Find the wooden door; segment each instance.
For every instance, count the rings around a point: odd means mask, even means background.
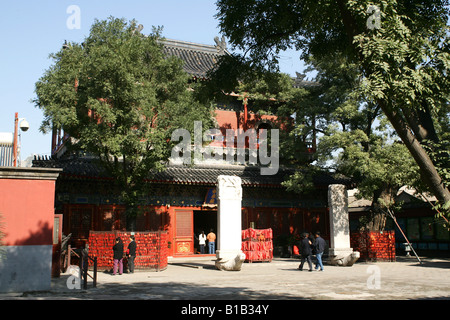
[[[61,255],[62,233],[62,229],[63,223],[62,225],[63,215],[61,214],[55,214],[54,218],[53,233],[53,241],[52,264],[52,277],[60,277],[61,265]]]
[[[174,243],[175,245],[174,250],[176,255],[193,254],[194,248],[193,220],[193,210],[175,210],[175,230]]]

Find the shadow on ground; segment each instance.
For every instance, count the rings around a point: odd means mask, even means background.
[[[50,292],[30,292],[24,293],[21,297],[29,299],[37,299],[41,298],[45,299],[66,300],[158,300],[299,300],[304,298],[299,296],[286,294],[278,294],[270,292],[255,291],[245,287],[226,287],[206,285],[191,283],[170,282],[160,283],[145,282],[125,283],[102,283],[97,285],[97,288],[93,288],[90,281],[87,290],[74,289],[70,290],[65,287],[68,276],[64,275],[59,278],[56,284]]]
[[[422,261],[422,263],[420,263],[417,261],[414,263],[410,265],[414,266],[418,266],[432,268],[450,268],[450,261]]]
[[[177,266],[193,268],[206,269],[211,269],[215,270],[216,269],[215,266],[210,264],[211,263],[192,262],[188,262],[176,263],[173,262],[169,265]]]

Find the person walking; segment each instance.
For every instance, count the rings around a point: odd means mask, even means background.
[[[113,247],[113,275],[117,275],[116,274],[118,270],[120,276],[123,272],[123,260],[124,248],[122,238],[118,237],[117,236],[115,245]]]
[[[315,270],[323,271],[324,267],[323,266],[322,257],[325,250],[326,244],[325,240],[320,236],[320,232],[318,230],[315,234],[315,239],[314,244],[316,257],[316,261]]]
[[[308,238],[308,233],[304,233],[303,235],[303,239],[301,241],[300,246],[301,262],[298,268],[301,272],[303,270],[303,266],[305,261],[307,261],[309,266],[309,271],[313,271],[312,268],[311,253],[312,255],[311,247],[312,243],[311,242]]]
[[[207,238],[206,235],[205,235],[203,230],[202,230],[200,235],[199,236],[199,241],[200,253],[203,254],[205,253],[205,247]]]
[[[134,262],[136,255],[136,246],[135,237],[136,236],[132,235],[130,237],[130,242],[128,246],[127,252],[128,258],[128,265],[129,273],[134,273],[134,271],[135,267]]]
[[[209,254],[214,254],[215,252],[215,245],[216,235],[214,233],[212,228],[207,236],[208,244]]]

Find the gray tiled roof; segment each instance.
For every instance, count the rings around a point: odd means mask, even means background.
[[[207,76],[208,71],[212,70],[217,64],[219,57],[224,54],[227,54],[227,50],[223,51],[218,46],[206,45],[182,41],[165,39],[163,45],[163,49],[166,55],[171,56],[175,56],[184,61],[184,70],[193,77],[204,78]]]
[[[235,166],[234,168],[228,167],[178,167],[172,166],[154,176],[152,180],[156,182],[168,182],[186,184],[202,184],[215,185],[217,182],[217,177],[220,175],[239,176],[242,180],[242,184],[246,186],[277,186],[279,187],[286,177],[287,172],[281,169],[276,175],[270,176],[264,176],[260,174],[260,168],[252,167]]]
[[[175,166],[170,166],[161,172],[154,172],[149,174],[149,180],[156,183],[191,184],[216,185],[218,175],[226,175],[237,176],[241,178],[243,186],[249,186],[262,187],[266,186],[275,187],[282,187],[281,183],[294,173],[295,169],[280,168],[277,174],[269,176],[267,175],[261,175],[260,167],[232,166],[207,166],[197,167]],[[33,161],[33,167],[54,168],[62,168],[63,172],[59,175],[62,177],[76,179],[112,179],[105,170],[93,159],[82,158],[62,159],[57,160],[45,158],[38,158]],[[351,181],[347,179],[335,178],[329,174],[320,174],[314,177],[314,183],[318,186],[325,186],[336,183],[349,185]]]
[[[184,70],[193,77],[203,79],[207,77],[208,72],[214,69],[219,61],[220,56],[223,55],[230,54],[226,48],[226,44],[224,39],[220,42],[215,38],[217,45],[207,45],[177,40],[165,39],[163,42],[163,51],[168,56],[175,56],[181,59],[184,63]],[[297,73],[297,77],[293,79],[295,88],[307,87],[312,88],[320,85],[314,81],[304,80],[305,75]]]

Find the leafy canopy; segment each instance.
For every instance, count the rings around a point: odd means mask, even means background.
[[[40,129],[44,132],[61,127],[72,139],[72,147],[95,155],[115,178],[121,188],[124,201],[133,206],[143,188],[143,180],[149,177],[150,170],[163,168],[163,161],[169,158],[172,146],[170,139],[172,131],[178,128],[184,128],[193,132],[194,121],[203,121],[206,128],[212,125],[212,114],[209,105],[197,103],[188,87],[188,76],[182,67],[182,62],[179,58],[165,56],[162,49],[161,29],[155,29],[148,35],[141,34],[140,29],[135,20],[127,22],[123,19],[111,18],[103,21],[95,21],[83,43],[70,43],[57,53],[50,55],[54,62],[37,83],[35,105],[43,110],[45,118]]]
[[[449,103],[449,80],[448,73],[450,64],[448,23],[449,13],[449,3],[445,0],[420,1],[402,0],[363,1],[359,0],[319,0],[309,1],[281,0],[253,0],[247,1],[219,0],[217,16],[222,33],[230,38],[230,43],[245,52],[243,59],[252,64],[276,69],[279,53],[288,48],[296,48],[304,59],[313,59],[325,65],[327,61],[332,61],[336,56],[345,58],[345,63],[354,65],[360,77],[354,85],[359,94],[369,103],[380,108],[399,136],[419,167],[420,175],[428,189],[443,203],[450,203],[448,166],[450,162],[448,133]],[[373,13],[370,9],[374,4],[380,10],[379,21],[369,28]]]

